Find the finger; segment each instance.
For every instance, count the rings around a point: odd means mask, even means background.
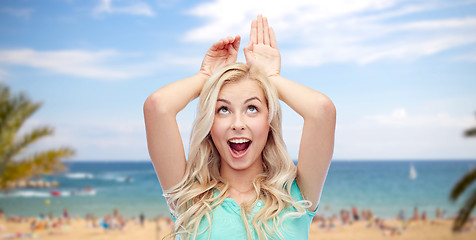
[[[250,42],[247,46],[243,48],[243,50],[246,56],[251,50],[252,52],[253,44]]]
[[[263,20],[263,33],[264,35],[263,40],[265,45],[270,45],[270,39],[268,26],[268,22],[266,17],[264,17]]]
[[[217,50],[219,45],[220,41],[218,41],[214,43],[210,48],[210,50]]]
[[[250,38],[250,42],[255,43],[257,43],[257,21],[255,20],[253,20],[251,25]]]
[[[251,63],[249,62],[252,61],[252,56],[253,58],[251,51],[252,53],[253,47],[253,45],[251,41],[245,48],[243,48],[244,53],[245,57],[247,63]]]
[[[274,29],[271,27],[269,27],[270,44],[270,45],[272,48],[276,48],[276,49],[278,48],[276,39]]]
[[[241,38],[239,35],[237,35],[234,40],[233,45],[233,49],[234,47],[235,51],[238,51],[239,49]]]
[[[225,50],[228,43],[228,39],[226,38],[222,39],[221,38],[220,44],[218,49],[223,50],[224,48]]]
[[[221,44],[220,48],[221,50],[223,49],[227,49],[227,45],[229,44],[229,38],[227,37],[228,38],[224,38],[221,40]]]
[[[233,46],[235,40],[234,37],[230,36],[228,36],[225,40],[225,44],[224,49],[225,49],[229,50],[229,46]]]
[[[213,46],[214,47],[213,50],[217,50],[221,48],[223,44],[222,41],[222,39],[220,39],[220,40],[216,42]]]
[[[230,57],[231,55],[231,59],[233,60],[234,63],[236,60],[237,56],[237,52],[234,48],[233,45],[229,44],[228,47],[228,52]]]
[[[262,44],[263,42],[263,22],[262,15],[258,15],[257,26],[257,42],[258,44]]]

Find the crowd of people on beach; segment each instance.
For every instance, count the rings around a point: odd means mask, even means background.
[[[129,219],[120,214],[118,209],[114,209],[112,215],[109,214],[100,219],[93,214],[87,214],[85,218],[86,223],[86,227],[91,228],[101,228],[105,231],[116,230],[123,231],[130,222],[133,222],[139,226],[144,227],[146,220],[145,213],[140,213],[138,217],[133,217]]]
[[[435,217],[428,220],[427,211],[419,211],[417,207],[414,208],[413,215],[409,218],[406,217],[404,210],[400,210],[395,218],[396,221],[392,221],[394,219],[388,219],[380,218],[374,215],[371,209],[361,209],[360,214],[357,208],[354,206],[349,209],[341,209],[339,212],[339,218],[336,213],[328,217],[319,214],[314,217],[313,224],[326,232],[331,232],[336,230],[340,226],[348,226],[358,222],[365,222],[367,228],[380,230],[384,236],[391,236],[402,235],[404,231],[408,229],[412,223],[419,222],[433,224],[438,224],[438,219],[454,219],[454,217],[448,218],[446,215],[446,211],[439,208],[435,209]],[[469,231],[476,230],[476,218],[470,218],[467,225],[465,226],[464,231]],[[329,205],[324,210],[330,210]]]
[[[336,231],[340,227],[349,226],[356,223],[365,223],[366,228],[379,230],[383,236],[396,236],[401,235],[414,223],[424,223],[437,225],[439,219],[453,219],[453,217],[446,217],[446,211],[437,208],[433,218],[428,218],[427,211],[420,211],[415,207],[411,217],[407,217],[404,210],[400,210],[394,219],[388,219],[380,218],[374,215],[371,209],[360,209],[360,213],[356,207],[352,207],[348,209],[341,209],[338,216],[336,213],[329,217],[319,214],[315,216],[312,225],[326,232],[331,232]],[[0,239],[38,238],[40,232],[52,235],[62,234],[70,230],[71,223],[78,218],[71,217],[67,208],[65,208],[60,216],[55,216],[51,213],[47,215],[41,213],[38,217],[32,218],[17,216],[5,216],[3,210],[0,208]],[[120,214],[118,209],[114,209],[112,214],[99,218],[93,214],[87,214],[84,219],[87,228],[94,228],[101,229],[105,232],[112,231],[124,231],[128,225],[133,224],[137,225],[143,228],[147,221],[146,216],[142,213],[136,217],[126,218]],[[156,218],[156,231],[159,233],[169,233],[173,225],[173,220],[169,217],[160,216]],[[1,221],[17,223],[29,224],[29,232],[3,233],[6,229],[1,223]],[[463,229],[464,232],[476,231],[476,218],[471,217]],[[325,210],[330,210],[330,207],[326,207]]]
[[[0,220],[8,222],[19,223],[25,223],[29,224],[29,232],[20,232],[0,234],[0,239],[32,238],[39,238],[38,231],[48,231],[49,236],[50,235],[60,234],[64,231],[70,229],[70,224],[72,220],[68,212],[67,208],[65,208],[62,216],[56,217],[51,213],[47,215],[41,213],[38,217],[34,218],[25,217],[21,216],[4,216],[3,210],[0,210]],[[0,231],[4,231],[4,227],[0,225]]]
[[[71,229],[71,223],[79,219],[77,217],[73,218],[69,213],[68,209],[65,208],[60,216],[55,216],[52,212],[47,215],[40,213],[38,217],[9,216],[5,216],[3,210],[0,208],[0,239],[34,238],[37,238],[41,235],[38,233],[53,235],[63,234]],[[118,209],[114,209],[113,214],[104,216],[103,218],[99,218],[92,214],[87,214],[84,219],[87,228],[95,228],[102,229],[105,231],[109,231],[114,230],[123,231],[129,222],[134,222],[142,227],[144,227],[146,220],[145,214],[141,213],[137,218],[133,217],[129,219],[120,214]],[[29,224],[29,232],[23,232],[7,233],[3,234],[3,230],[8,230],[1,223],[2,221],[21,224]]]

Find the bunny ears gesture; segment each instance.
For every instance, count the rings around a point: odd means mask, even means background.
[[[268,19],[259,14],[257,19],[252,21],[251,25],[250,38],[249,44],[243,49],[247,63],[251,66],[258,66],[263,72],[269,76],[275,76],[280,74],[280,65],[281,59],[274,31],[271,27],[268,26]],[[207,52],[203,60],[200,72],[201,73],[209,77],[217,70],[227,65],[236,61],[238,53],[241,38],[238,34],[236,37],[227,37],[215,42]]]
[[[257,20],[253,20],[251,25],[250,40],[248,46],[244,48],[244,52],[247,63],[252,66],[254,65],[259,67],[266,74],[270,77],[280,75],[280,69],[281,59],[277,44],[277,43],[274,31],[268,24],[267,18],[258,15]]]
[[[271,46],[273,48],[277,48],[277,44],[275,35],[274,31],[270,26],[269,28],[267,18],[262,16],[263,15],[258,15],[257,20],[253,20],[251,26],[250,39],[250,43],[258,44],[262,44]]]

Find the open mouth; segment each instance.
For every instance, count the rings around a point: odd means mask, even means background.
[[[247,139],[242,139],[232,139],[228,141],[228,146],[229,144],[231,152],[234,158],[239,158],[245,155],[252,141]]]

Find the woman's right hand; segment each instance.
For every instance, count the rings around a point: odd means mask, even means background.
[[[280,53],[278,49],[277,43],[274,31],[268,24],[267,18],[264,18],[262,15],[258,15],[257,20],[253,20],[251,26],[250,37],[250,41],[248,45],[244,48],[244,52],[246,61],[250,66],[255,65],[259,67],[268,77],[276,76],[280,75],[281,64],[281,60]]]
[[[220,40],[214,43],[211,47],[206,53],[201,66],[199,73],[203,74],[209,77],[217,70],[231,63],[236,62],[237,57],[241,39],[238,34],[235,38],[231,37],[231,36]]]

